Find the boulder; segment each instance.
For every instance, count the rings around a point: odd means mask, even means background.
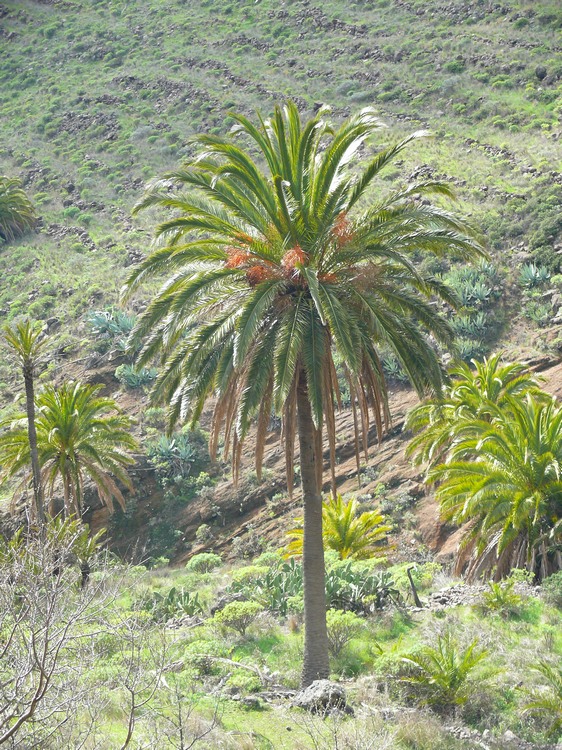
[[[313,683],[296,694],[293,702],[295,706],[302,708],[311,712],[325,715],[333,711],[341,711],[352,714],[353,710],[347,704],[345,691],[343,687],[337,683],[325,679],[313,681]]]

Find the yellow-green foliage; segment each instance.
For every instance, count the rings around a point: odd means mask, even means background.
[[[327,613],[327,628],[330,653],[334,656],[338,656],[345,647],[350,641],[361,633],[365,626],[365,620],[352,612],[330,609]]]
[[[475,690],[475,676],[478,665],[487,657],[487,650],[480,647],[476,639],[466,646],[462,646],[451,632],[448,631],[437,637],[435,646],[426,645],[418,650],[403,657],[404,663],[411,669],[401,680],[416,688],[415,694],[419,703],[430,705],[440,710],[447,711],[464,704]]]
[[[228,604],[214,615],[213,621],[217,624],[235,630],[242,636],[246,635],[246,630],[254,621],[263,608],[259,603],[250,601],[235,601]]]
[[[323,533],[324,547],[335,551],[341,559],[365,559],[380,555],[386,551],[386,538],[392,527],[385,524],[383,516],[378,509],[358,513],[358,501],[354,498],[345,501],[341,494],[337,494],[336,498],[330,497],[323,504]],[[286,547],[286,557],[302,555],[303,534],[302,519],[296,519],[298,525],[287,533],[292,540]]]

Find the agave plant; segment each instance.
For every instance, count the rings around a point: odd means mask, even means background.
[[[156,378],[159,372],[154,368],[147,368],[143,367],[138,369],[134,366],[129,364],[122,364],[115,369],[115,378],[124,386],[131,389],[137,389],[151,384]]]
[[[139,608],[149,611],[154,619],[159,622],[165,622],[179,615],[186,615],[191,616],[203,613],[203,608],[199,598],[198,592],[193,594],[187,591],[183,588],[172,587],[166,594],[155,592],[150,596],[142,600],[139,604]]]
[[[522,266],[519,279],[521,286],[530,289],[547,282],[550,278],[550,274],[547,268],[541,267],[531,262]]]
[[[461,315],[451,320],[451,326],[457,335],[469,338],[481,338],[486,332],[488,325],[486,315],[483,310],[473,315]]]
[[[322,510],[323,518],[323,530],[324,548],[336,551],[341,559],[365,559],[381,553],[391,527],[385,524],[383,516],[378,509],[358,514],[358,503],[355,498],[351,498],[346,502],[340,493],[335,498],[331,497],[324,501]],[[302,519],[297,519],[297,526],[286,533],[293,540],[287,545],[286,552],[287,557],[302,555],[303,547],[303,532]]]
[[[246,590],[255,600],[259,602],[268,610],[279,614],[284,618],[288,613],[289,597],[300,597],[303,592],[303,575],[302,566],[292,559],[273,567],[263,575],[259,575],[251,582],[251,590]],[[232,587],[233,591],[245,591],[245,584],[238,585],[234,583]]]
[[[342,565],[333,566],[326,574],[326,591],[328,606],[341,610],[368,613],[375,609],[380,609],[389,603],[399,606],[403,603],[399,592],[395,585],[392,575],[387,571],[369,573],[349,561]]]
[[[36,225],[37,217],[32,203],[22,188],[22,182],[18,179],[0,175],[0,243],[11,241],[22,235]]]

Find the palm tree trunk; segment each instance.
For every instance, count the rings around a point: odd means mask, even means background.
[[[26,397],[26,408],[28,427],[28,437],[29,441],[32,470],[32,480],[34,500],[34,506],[35,516],[41,533],[43,532],[46,522],[40,473],[40,468],[38,454],[36,429],[35,420],[35,405],[33,371],[33,364],[26,364],[23,369]]]
[[[304,659],[302,683],[304,688],[315,680],[327,678],[329,674],[329,662],[326,620],[325,570],[322,531],[322,497],[317,475],[315,444],[315,432],[304,369],[300,369],[297,393],[298,426],[304,515],[303,564],[305,636]]]

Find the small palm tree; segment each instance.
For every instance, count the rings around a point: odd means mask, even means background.
[[[42,485],[50,503],[50,514],[55,515],[55,496],[62,489],[65,516],[69,518],[73,516],[81,517],[85,478],[94,482],[101,502],[111,508],[115,500],[124,508],[125,500],[116,480],[132,490],[131,482],[125,467],[135,462],[129,452],[136,448],[136,442],[129,431],[133,420],[119,412],[114,400],[98,395],[101,387],[76,382],[62,385],[59,389],[49,385],[36,399],[37,415],[37,443]],[[23,470],[24,474],[21,486],[29,484],[30,445],[27,432],[20,418],[13,421],[0,437],[0,462],[3,467],[2,479],[10,478]]]
[[[385,524],[383,516],[378,509],[358,514],[358,501],[353,497],[346,502],[340,493],[335,498],[331,497],[324,501],[322,511],[324,548],[336,551],[341,559],[365,559],[375,556],[377,552],[382,552],[381,545],[385,543],[391,527]],[[286,557],[301,556],[303,552],[303,533],[302,518],[296,519],[297,527],[287,532],[292,541],[286,546]]]
[[[542,660],[535,669],[543,678],[544,684],[533,692],[532,696],[524,708],[528,711],[544,716],[549,725],[548,730],[549,736],[556,740],[562,738],[562,668],[558,665],[556,666]]]
[[[22,184],[19,179],[0,176],[0,243],[13,240],[35,226],[37,218],[33,205],[22,188]]]
[[[413,266],[414,253],[451,254],[470,258],[482,251],[474,231],[447,211],[418,202],[419,196],[452,196],[447,184],[423,181],[382,197],[373,193],[369,206],[365,199],[381,169],[422,132],[381,150],[359,171],[349,167],[355,153],[382,125],[369,108],[333,128],[324,108],[304,123],[294,103],[275,110],[272,118],[255,125],[242,115],[233,115],[236,125],[232,137],[200,136],[198,157],[151,186],[136,210],[157,206],[175,212],[157,228],[158,247],[132,272],[127,284],[128,294],[152,276],[164,274],[168,279],[137,321],[130,345],[143,344],[139,359],[142,366],[158,355],[161,365],[153,396],[168,403],[171,424],[180,419],[196,423],[209,396],[217,395],[209,448],[214,456],[221,431],[237,479],[243,444],[254,416],[257,420],[256,471],[260,476],[266,434],[272,409],[282,418],[288,490],[293,489],[295,440],[298,433],[304,512],[305,657],[303,684],[329,675],[325,609],[322,504],[323,441],[326,436],[334,495],[336,434],[334,412],[340,398],[334,354],[344,362],[356,426],[356,456],[359,465],[359,435],[366,453],[369,424],[375,423],[379,438],[389,417],[385,381],[377,347],[389,345],[420,394],[441,387],[442,373],[435,351],[424,332],[448,346],[453,333],[432,302],[432,297],[453,301],[448,289],[439,279],[423,274]],[[245,137],[249,150],[239,143]]]
[[[34,378],[36,369],[46,342],[43,336],[43,328],[41,324],[26,320],[11,327],[7,326],[3,328],[4,338],[12,356],[21,368],[25,386],[27,425],[27,437],[30,448],[30,457],[34,505],[34,513],[41,530],[45,525],[45,514],[39,464],[35,418],[35,397]]]
[[[532,374],[522,363],[502,363],[500,352],[481,362],[472,359],[473,370],[466,362],[455,365],[449,371],[451,382],[445,386],[439,397],[428,398],[409,412],[404,429],[417,433],[408,446],[407,455],[416,454],[417,463],[426,462],[431,466],[442,460],[451,446],[462,436],[467,436],[478,421],[489,422],[499,410],[505,409],[510,397],[518,397],[530,392],[540,397],[540,378]]]
[[[404,663],[411,667],[411,672],[403,678],[403,682],[416,686],[420,694],[420,703],[431,706],[439,712],[447,713],[466,703],[475,690],[475,670],[487,656],[487,651],[479,647],[477,639],[473,640],[467,647],[461,647],[449,630],[443,634],[438,636],[435,646],[427,645],[416,652],[403,657]]]
[[[450,450],[446,461],[429,471],[429,481],[438,482],[437,492],[443,517],[459,525],[467,524],[457,563],[459,570],[467,564],[467,576],[493,575],[496,579],[502,578],[513,568],[525,568],[541,579],[562,568],[562,410],[551,397],[547,402],[545,393],[539,399],[529,393],[523,398],[506,396],[504,408],[496,413],[490,421],[474,420],[466,437],[458,440]]]

